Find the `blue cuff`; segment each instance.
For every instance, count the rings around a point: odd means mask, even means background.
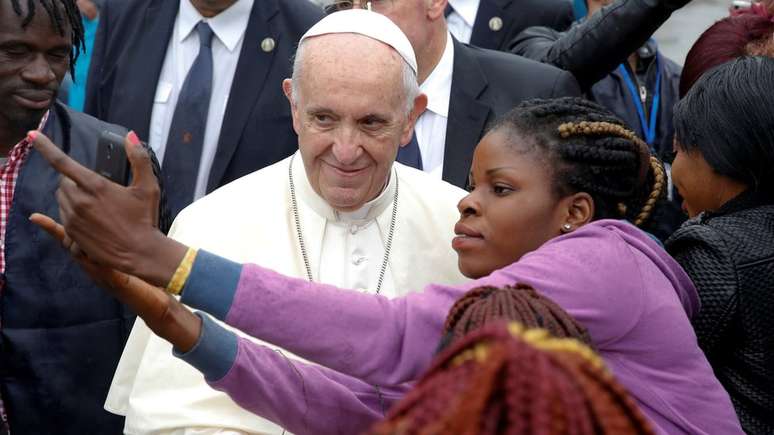
[[[203,373],[207,382],[216,382],[225,376],[234,364],[238,348],[238,340],[236,334],[222,327],[205,314],[200,312],[195,312],[202,320],[202,329],[199,339],[192,349],[182,354],[173,348],[173,354]]]
[[[181,300],[186,305],[206,312],[214,316],[218,319],[224,321],[232,305],[242,271],[242,265],[225,259],[200,249],[195,260],[190,274],[182,291]]]

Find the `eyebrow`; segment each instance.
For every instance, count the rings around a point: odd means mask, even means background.
[[[503,167],[498,167],[487,170],[485,173],[490,176],[499,172],[501,172],[507,170],[516,170],[516,168],[507,166],[501,166]]]

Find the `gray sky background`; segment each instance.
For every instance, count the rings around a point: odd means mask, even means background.
[[[677,12],[656,32],[655,37],[663,54],[678,63],[682,65],[688,51],[699,35],[717,20],[728,15],[728,10],[731,0],[695,0]]]

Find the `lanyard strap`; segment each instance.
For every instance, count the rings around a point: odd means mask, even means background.
[[[652,147],[655,140],[657,119],[660,101],[661,79],[660,59],[658,54],[656,54],[655,63],[656,61],[656,81],[650,113],[650,118],[646,121],[644,104],[641,100],[639,92],[626,67],[624,64],[619,65],[619,71],[623,78],[628,88],[637,111],[639,117],[644,138],[647,144]]]

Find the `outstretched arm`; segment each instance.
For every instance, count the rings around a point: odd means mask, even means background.
[[[574,75],[583,90],[588,90],[595,83],[611,72],[649,39],[653,34],[671,15],[676,10],[687,4],[691,0],[618,0],[612,4],[605,7],[587,19],[561,34],[546,28],[537,27],[525,29],[511,44],[510,51],[543,63],[547,63],[570,72]]]

